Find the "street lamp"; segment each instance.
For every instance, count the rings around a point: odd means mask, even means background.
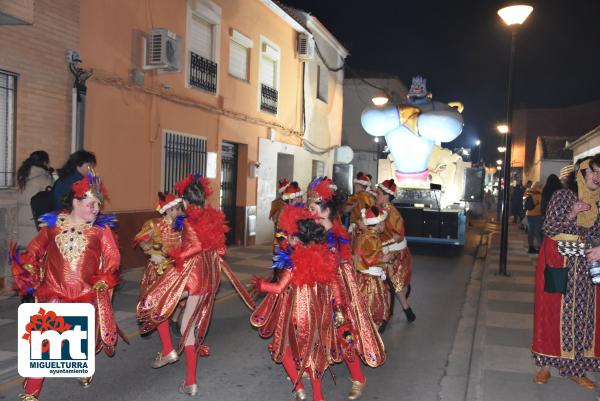
[[[371,99],[372,103],[376,106],[382,106],[388,103],[389,102],[389,98],[386,96],[376,96]]]
[[[506,147],[502,146],[499,146],[497,149],[499,153],[504,153],[506,151]]]
[[[504,183],[501,236],[499,270],[500,275],[508,276],[507,267],[508,238],[509,204],[510,169],[511,163],[512,130],[513,84],[514,66],[516,43],[518,27],[524,23],[534,8],[526,4],[520,4],[518,5],[512,5],[498,10],[498,14],[504,22],[510,28],[512,33],[507,92],[506,127],[498,128],[499,132],[506,131],[505,144],[506,150],[504,153],[504,164],[506,167],[504,171]]]
[[[497,165],[502,165],[503,164],[503,160],[499,159],[496,161]]]
[[[506,124],[498,124],[496,128],[497,128],[498,132],[502,134],[507,134],[509,131],[509,126]]]

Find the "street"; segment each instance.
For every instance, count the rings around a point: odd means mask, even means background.
[[[388,359],[382,367],[375,369],[364,368],[369,386],[363,398],[367,400],[437,400],[448,357],[451,350],[466,289],[482,227],[470,227],[464,249],[441,246],[411,245],[414,257],[413,291],[409,299],[418,319],[412,324],[408,325],[397,301],[393,318],[383,336]],[[199,398],[205,400],[261,400],[270,401],[292,399],[292,388],[286,378],[282,367],[273,363],[267,350],[268,340],[262,340],[248,322],[249,312],[235,293],[231,293],[227,280],[222,282],[206,344],[210,346],[211,357],[198,359]],[[45,382],[41,399],[50,400],[183,400],[189,397],[178,394],[177,389],[185,374],[184,360],[154,371],[149,365],[161,347],[156,333],[143,338],[136,334],[134,306],[136,300],[139,269],[124,274],[124,281],[114,298],[115,308],[120,325],[130,337],[130,345],[120,342],[115,356],[111,359],[102,354],[97,355],[96,372],[92,386],[84,391],[74,379],[52,379]],[[0,399],[15,399],[20,390],[20,381],[16,375],[16,338],[14,326],[10,324],[16,317],[17,299],[13,297],[1,303],[0,322],[2,328],[0,342]],[[231,249],[228,259],[243,280],[247,280],[252,274],[268,274],[269,247]],[[340,364],[332,368],[336,381],[328,372],[324,379],[324,393],[327,400],[344,400],[351,385],[346,367]],[[305,388],[310,391],[308,381]]]

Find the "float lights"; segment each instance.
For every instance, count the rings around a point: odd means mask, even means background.
[[[375,137],[374,140],[375,143],[379,143],[379,137]]]

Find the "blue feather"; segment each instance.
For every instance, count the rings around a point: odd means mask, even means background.
[[[117,219],[115,214],[99,214],[96,219],[94,223],[94,225],[98,226],[102,228],[106,227],[107,226],[111,228],[115,228],[116,226]]]
[[[44,214],[38,218],[38,221],[47,227],[55,227],[56,225],[57,219],[59,212],[50,212]]]
[[[327,239],[328,247],[329,249],[338,248],[343,244],[348,244],[349,240],[345,238],[341,237],[335,235],[333,231],[329,230],[327,233]]]
[[[324,177],[317,177],[309,184],[309,188],[313,188],[326,178]]]
[[[288,253],[284,249],[278,248],[277,249],[276,254],[272,258],[273,261],[272,268],[277,270],[288,269],[292,268],[291,253],[291,248]]]
[[[181,215],[177,216],[173,223],[172,229],[179,231],[182,231],[183,227],[183,222],[186,217],[186,215]]]

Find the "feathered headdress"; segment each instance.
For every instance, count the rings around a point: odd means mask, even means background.
[[[213,191],[210,185],[210,180],[206,178],[199,174],[191,174],[186,177],[175,184],[175,191],[179,196],[183,196],[185,189],[189,186],[194,183],[198,183],[201,187],[204,193],[205,198],[209,197],[213,192]]]
[[[92,173],[88,173],[87,175],[80,180],[73,183],[71,188],[74,194],[75,198],[80,199],[87,198],[91,198],[96,199],[100,204],[106,199],[108,199],[108,194],[106,189],[98,176],[93,175]]]
[[[333,184],[333,181],[327,177],[316,177],[309,185],[308,194],[308,198],[309,202],[319,203],[333,199],[337,186]]]
[[[300,206],[291,205],[287,205],[281,213],[278,221],[278,225],[287,235],[292,235],[300,231],[299,230],[297,224],[299,220],[310,219],[316,219],[316,216],[314,214]]]
[[[166,211],[182,202],[182,199],[175,196],[175,195],[168,192],[162,193],[164,192],[158,192],[158,199],[156,203],[156,209],[160,214],[164,214]]]

